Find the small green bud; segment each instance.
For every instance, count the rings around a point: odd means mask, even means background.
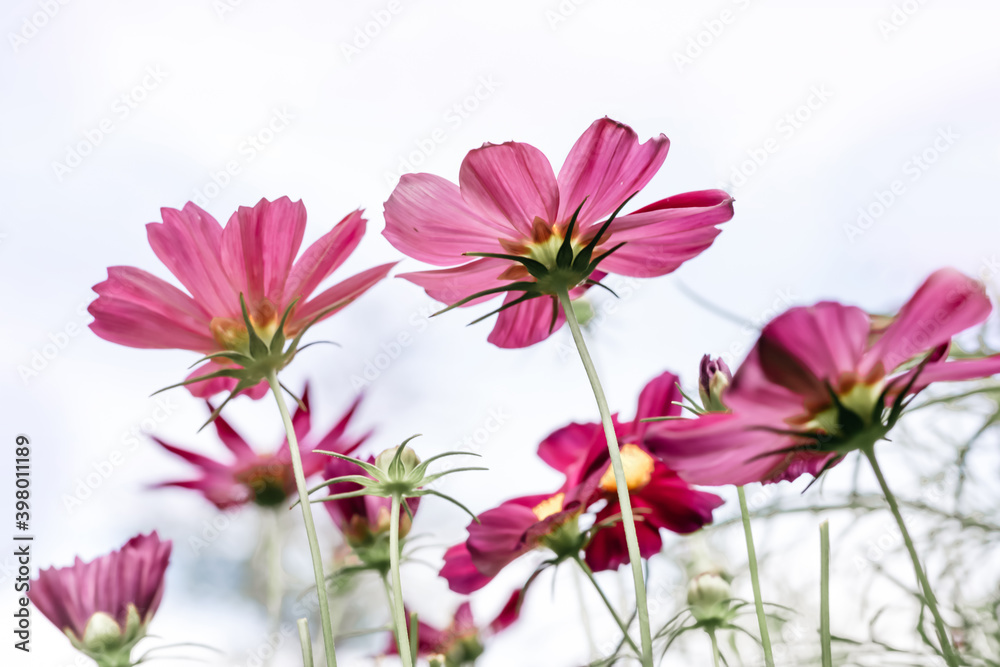
[[[393,462],[396,458],[399,447],[393,447],[385,450],[376,456],[375,462],[375,466],[392,477],[400,478],[408,476],[420,463],[420,459],[412,449],[403,445],[403,450],[398,459],[397,464],[401,469],[391,469]]]
[[[731,588],[728,581],[715,572],[706,572],[694,578],[688,586],[687,600],[696,619],[701,620],[724,620],[728,614],[731,595]]]

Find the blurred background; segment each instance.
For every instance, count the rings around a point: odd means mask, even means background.
[[[210,429],[196,433],[206,415],[205,405],[180,389],[149,399],[151,392],[181,379],[194,354],[118,347],[90,333],[86,308],[109,265],[133,265],[173,281],[147,245],[144,224],[192,200],[224,222],[238,206],[284,195],[303,200],[310,214],[305,243],[315,240],[352,209],[366,208],[370,232],[338,277],[400,256],[381,236],[383,203],[402,172],[427,171],[455,181],[464,153],[486,142],[524,141],[543,149],[555,168],[591,121],[606,115],[634,126],[642,139],[664,132],[673,142],[666,162],[636,204],[687,191],[722,186],[736,197],[736,214],[711,249],[668,277],[646,281],[611,278],[620,300],[596,293],[587,333],[613,409],[631,419],[640,387],[667,368],[693,389],[699,356],[709,352],[737,363],[754,341],[756,327],[790,306],[832,297],[877,312],[893,312],[931,270],[950,265],[997,285],[1000,228],[992,198],[1000,165],[998,6],[986,0],[810,2],[740,0],[697,3],[591,0],[513,0],[502,3],[414,0],[324,3],[313,0],[176,0],[168,4],[105,0],[10,0],[4,4],[0,53],[0,180],[6,212],[0,218],[0,278],[4,480],[2,516],[12,516],[14,438],[23,432],[32,438],[34,568],[97,556],[152,528],[174,541],[173,563],[151,643],[198,642],[220,648],[220,655],[193,648],[164,650],[163,666],[185,656],[223,665],[297,664],[296,636],[270,632],[256,576],[261,518],[254,510],[221,514],[194,492],[148,488],[191,471],[150,441],[150,434],[212,455],[225,453]],[[567,329],[528,350],[499,350],[485,342],[491,324],[465,325],[487,307],[427,319],[439,306],[406,281],[389,279],[311,334],[341,344],[304,353],[283,375],[296,391],[311,382],[314,428],[323,432],[363,390],[355,432],[375,428],[368,447],[375,452],[417,432],[420,455],[462,448],[481,454],[489,472],[456,475],[440,487],[479,512],[513,496],[555,490],[561,479],[533,455],[539,440],[568,421],[596,421],[597,412]],[[834,634],[865,643],[874,618],[879,640],[916,651],[912,572],[885,512],[832,511]],[[950,504],[957,473],[949,461],[995,406],[986,400],[908,426],[914,435],[883,446],[884,466],[900,496],[977,518],[987,548],[996,511],[997,436],[986,432],[968,461],[972,482],[986,480],[967,506]],[[497,638],[478,665],[562,666],[598,659],[618,633],[574,572],[544,574],[527,600],[523,622]],[[777,633],[781,664],[809,664],[794,651],[816,642],[819,517],[804,511],[758,525],[766,597],[797,609]],[[445,626],[460,601],[435,574],[444,548],[464,539],[467,520],[456,507],[427,499],[413,527],[428,548],[404,570],[407,599],[428,623]],[[871,493],[874,481],[863,471],[833,475],[801,496],[807,480],[749,491],[754,509],[836,505],[855,488]],[[663,624],[683,605],[693,541],[672,537],[650,567],[654,623]],[[698,544],[733,573],[736,594],[750,599],[741,529],[730,501]],[[932,574],[959,574],[948,597],[979,604],[996,592],[996,550],[975,550],[968,570],[931,558]],[[16,652],[4,629],[3,664],[84,665],[54,627],[36,613],[31,656]],[[274,402],[239,398],[227,416],[262,451],[276,448],[282,434]],[[346,630],[377,626],[387,621],[377,581],[361,581],[337,603]],[[286,514],[287,614],[309,585],[308,555],[297,515]],[[541,559],[531,556],[511,568],[472,600],[477,619],[489,620]],[[387,642],[384,634],[343,644],[341,665],[368,665]],[[0,554],[0,618],[13,609],[13,557]],[[919,527],[922,547],[949,547],[958,538],[935,533],[939,516]],[[707,659],[707,639],[692,633],[678,644],[693,665]],[[615,599],[628,600],[630,583],[625,571],[600,577]],[[330,559],[341,540],[322,509],[316,517]],[[743,664],[758,664],[752,645],[740,644]],[[897,664],[937,664],[907,657]],[[406,258],[398,271],[421,266]]]

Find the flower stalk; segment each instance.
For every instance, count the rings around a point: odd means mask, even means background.
[[[308,538],[319,604],[320,618],[324,641],[324,649],[327,667],[337,667],[334,639],[322,559],[313,519],[311,503],[301,501],[303,520]],[[308,490],[304,474],[299,446],[290,415],[282,395],[282,390],[274,370],[268,372],[267,381],[278,405],[288,440],[296,488],[300,499],[308,498]]]
[[[830,581],[830,558],[829,525],[828,521],[823,521],[820,526],[821,581],[820,620],[822,667],[833,667],[831,641],[829,585]]]
[[[390,525],[390,563],[392,590],[392,609],[398,648],[404,667],[413,667],[413,661],[402,592],[400,564],[399,525],[402,496],[398,493],[393,493],[391,500]]]
[[[758,574],[758,567],[748,508],[744,486],[738,486],[737,488],[747,548],[749,566],[754,597],[755,607],[761,638],[761,642],[764,653],[766,667],[774,667],[774,663],[771,646],[762,599]]]
[[[606,438],[619,501],[634,585],[640,632],[641,649],[640,656],[643,667],[653,667],[652,644],[647,600],[640,553],[632,508],[618,443],[607,402],[595,367],[589,353],[566,287],[562,287],[558,292],[557,297],[569,325],[577,348],[595,396]]]
[[[871,466],[902,535],[914,568],[915,574],[923,594],[923,598],[932,615],[941,650],[942,655],[949,667],[958,667],[960,663],[948,635],[943,619],[940,614],[937,601],[927,576],[920,562],[914,545],[894,495],[889,488],[876,458],[873,444],[861,449]]]

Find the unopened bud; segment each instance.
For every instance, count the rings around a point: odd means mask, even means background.
[[[731,591],[730,584],[721,576],[713,572],[708,572],[697,576],[689,583],[687,599],[696,620],[721,619],[725,617],[729,610],[729,601],[731,597]]]
[[[710,355],[706,355],[701,358],[699,378],[699,391],[704,409],[709,412],[724,412],[728,410],[722,400],[723,393],[728,387],[732,380],[732,373],[722,358],[711,359]]]
[[[395,458],[399,447],[393,447],[385,450],[376,456],[375,462],[375,466],[381,470],[393,476],[406,476],[415,468],[419,465],[420,459],[411,448],[404,446],[401,454],[399,455],[398,464],[401,468],[397,470],[390,470],[391,465]]]

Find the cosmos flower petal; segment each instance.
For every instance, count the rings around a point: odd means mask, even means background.
[[[108,268],[108,280],[93,286],[99,297],[87,308],[95,319],[89,326],[98,336],[112,342],[133,347],[167,349],[182,345],[189,349],[208,352],[217,346],[209,331],[209,316],[197,302],[177,288],[145,271],[133,267],[117,266]]]
[[[474,294],[499,286],[498,279],[511,262],[489,258],[484,258],[453,268],[397,274],[399,278],[403,278],[423,288],[430,297],[443,303],[452,304]],[[495,297],[488,295],[464,304],[465,308]]]
[[[283,303],[290,303],[296,298],[307,299],[325,278],[342,265],[357,247],[365,233],[366,223],[362,210],[356,210],[344,217],[334,228],[308,247],[291,269],[283,289]]]
[[[709,247],[720,232],[716,226],[731,219],[734,213],[732,197],[722,190],[708,190],[681,194],[661,200],[629,214],[617,217],[610,225],[608,245],[626,244],[601,263],[601,268],[607,272],[636,277],[652,277],[668,274]]]
[[[523,235],[530,234],[534,218],[539,217],[547,221],[556,221],[559,207],[559,188],[548,160],[541,151],[531,145],[517,142],[508,142],[501,144],[486,144],[481,148],[470,151],[462,163],[459,174],[461,196],[470,207],[484,218],[495,221],[506,221],[512,229]]]
[[[568,220],[579,205],[587,199],[578,219],[581,224],[593,223],[608,216],[632,194],[642,189],[662,166],[669,149],[669,141],[663,133],[640,144],[636,133],[631,127],[605,117],[594,122],[575,143],[559,172],[558,181],[560,195],[558,221]]]
[[[444,556],[444,565],[438,574],[448,581],[449,588],[456,593],[465,594],[470,594],[482,588],[492,580],[493,576],[484,575],[474,564],[466,543],[463,542],[448,549]]]
[[[626,539],[623,525],[620,521],[598,531],[585,549],[585,559],[590,568],[595,572],[609,570],[614,571],[629,561]],[[635,524],[641,558],[647,559],[659,553],[662,547],[662,539],[657,528],[644,520],[639,513]],[[616,502],[610,504],[599,512],[595,520],[602,521],[620,513],[620,506]]]
[[[223,231],[221,250],[222,266],[229,276],[234,289],[243,294],[248,303],[257,304],[268,298],[275,306],[281,303],[285,292],[284,287],[303,239],[306,222],[306,210],[301,201],[292,202],[288,197],[282,197],[272,202],[262,198],[254,207],[240,207],[232,216]]]
[[[392,262],[371,268],[361,272],[336,284],[317,295],[295,310],[294,320],[290,323],[289,328],[296,332],[323,311],[335,306],[331,311],[324,314],[321,319],[325,319],[331,316],[351,303],[380,281],[386,277],[396,262]]]
[[[555,325],[552,326],[553,315],[555,302],[553,298],[545,296],[531,299],[501,311],[487,341],[501,348],[516,348],[527,347],[548,338],[552,333],[560,328],[565,321],[565,317],[560,307],[556,309]],[[520,297],[512,292],[505,295],[504,304],[509,303]]]
[[[917,290],[866,354],[862,371],[866,372],[881,364],[884,373],[890,373],[905,362],[948,341],[956,334],[984,321],[991,311],[992,307],[982,284],[953,269],[947,268],[933,272]]]
[[[404,174],[383,207],[386,225],[383,235],[399,250],[416,259],[440,266],[450,266],[467,261],[464,252],[504,252],[497,238],[514,236],[514,230],[502,222],[493,222],[476,213],[463,199],[458,186],[440,177],[429,174]]]
[[[734,413],[713,413],[696,418],[655,423],[647,432],[644,442],[651,452],[689,483],[706,485],[743,484],[769,479],[788,461],[785,453],[771,453],[796,444],[793,439],[760,429],[759,424]]]
[[[666,416],[679,416],[683,410],[679,404],[683,399],[679,386],[679,378],[674,374],[668,371],[655,378],[646,385],[640,393],[636,415],[628,436],[636,442],[640,442],[651,422],[642,422],[643,419]]]
[[[148,240],[152,249],[159,259],[184,286],[199,304],[216,316],[235,317],[239,315],[239,304],[229,279],[220,263],[221,251],[222,227],[212,216],[190,201],[181,210],[161,208],[162,223],[150,223],[146,226]]]

